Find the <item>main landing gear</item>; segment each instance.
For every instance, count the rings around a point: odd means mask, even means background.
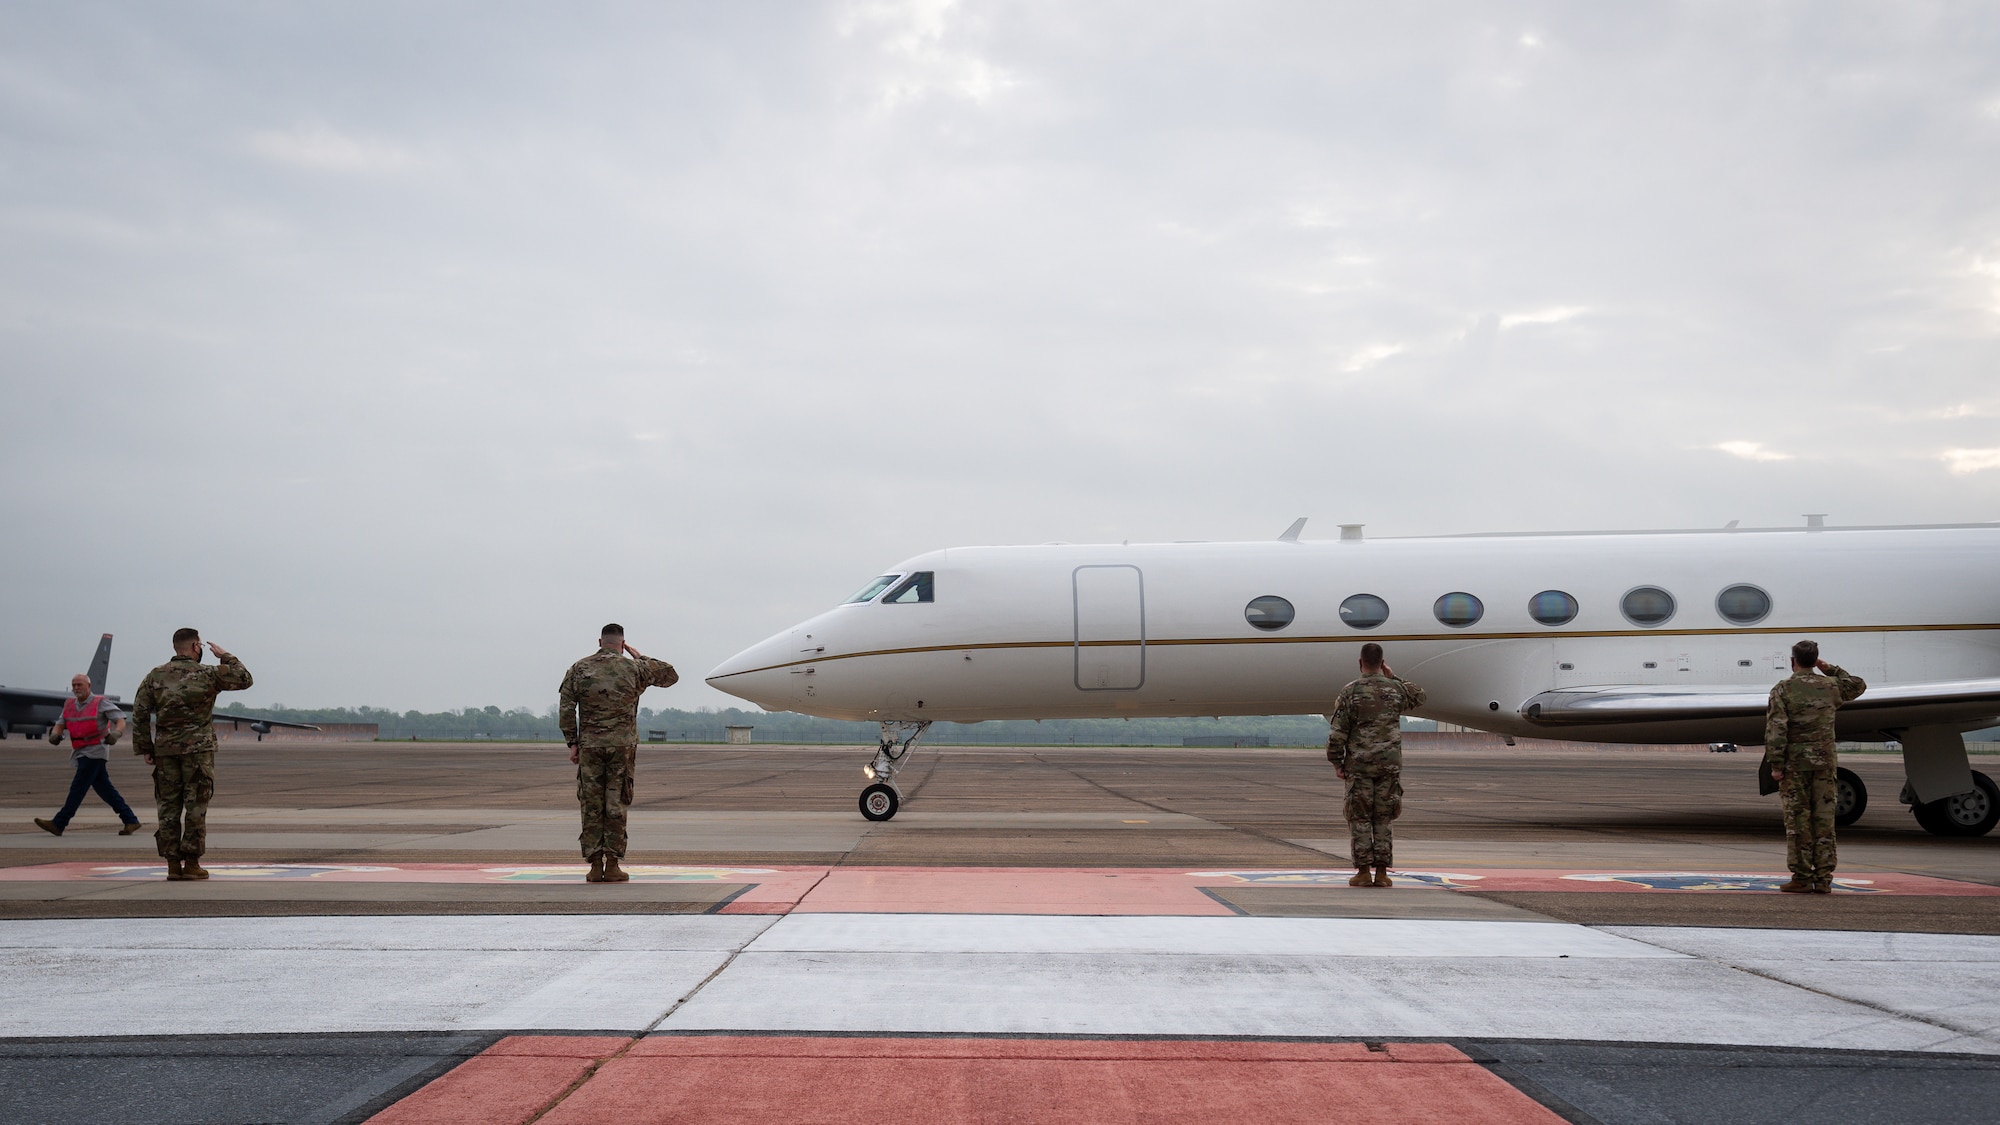
[[[1903,802],[1911,805],[1915,820],[1929,833],[1942,836],[1976,837],[1985,835],[2000,824],[2000,787],[1984,773],[1976,770],[1970,773],[1975,788],[1968,792],[1925,803],[1915,803],[1907,784],[1902,795]]]
[[[902,802],[902,796],[893,779],[903,766],[913,745],[927,730],[932,722],[927,721],[883,721],[880,725],[880,743],[872,762],[864,768],[864,774],[873,781],[860,794],[859,805],[862,816],[871,821],[887,821],[895,815]]]
[[[1859,776],[1846,768],[1837,768],[1835,812],[1836,826],[1842,828],[1850,827],[1860,819],[1867,806],[1868,798],[1866,787]]]

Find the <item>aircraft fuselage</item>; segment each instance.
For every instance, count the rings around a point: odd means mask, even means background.
[[[1327,711],[1366,641],[1382,643],[1394,668],[1429,691],[1425,717],[1511,735],[1657,743],[1762,740],[1761,716],[1639,719],[1554,727],[1523,712],[1546,693],[1603,686],[1761,692],[1787,674],[1791,642],[1813,637],[1827,658],[1878,687],[2000,677],[2000,525],[1954,527],[1491,536],[1359,540],[951,548],[914,557],[884,575],[932,574],[932,601],[872,599],[838,606],[741,652],[709,675],[711,685],[768,708],[842,719],[974,721],[1025,718],[1302,714]],[[1984,697],[1950,702],[1930,700],[1842,719],[1846,738],[1921,724],[1986,725],[2000,708]]]

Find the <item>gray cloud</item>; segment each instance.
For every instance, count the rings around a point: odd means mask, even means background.
[[[0,682],[58,685],[102,630],[120,634],[113,686],[130,685],[186,621],[239,650],[260,676],[251,703],[546,706],[561,670],[607,618],[690,673],[827,604],[895,558],[949,543],[1272,537],[1299,513],[1386,533],[1795,522],[1807,510],[1847,523],[2000,519],[2000,359],[1999,34],[1979,8],[1951,5],[1384,8],[1376,5],[330,6],[214,5],[13,5],[0,14],[0,382],[10,409],[2,513],[15,538],[0,596]],[[723,702],[697,683],[662,697],[683,705]]]

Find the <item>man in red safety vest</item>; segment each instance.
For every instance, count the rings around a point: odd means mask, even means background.
[[[94,789],[119,817],[122,825],[119,835],[130,835],[141,829],[140,821],[109,779],[108,746],[115,743],[125,726],[119,707],[103,696],[94,694],[88,675],[78,674],[72,677],[73,698],[65,700],[60,722],[50,731],[50,740],[58,745],[66,734],[69,740],[75,771],[66,802],[53,819],[35,818],[36,825],[54,835],[61,836],[78,810],[86,792]]]

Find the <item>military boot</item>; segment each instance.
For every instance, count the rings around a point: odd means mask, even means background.
[[[1349,879],[1349,885],[1355,887],[1366,887],[1374,885],[1370,870],[1366,866],[1362,866],[1357,869],[1357,873]]]
[[[192,857],[184,860],[184,870],[186,878],[193,880],[207,880],[211,874],[199,864],[199,857]]]
[[[1832,889],[1832,883],[1830,879],[1814,880],[1812,888],[1813,893],[1820,894],[1830,894]]]
[[[1779,886],[1777,890],[1784,893],[1811,893],[1813,889],[1813,881],[1794,874],[1788,882]]]
[[[613,883],[621,883],[629,881],[630,877],[619,865],[618,858],[607,853],[604,857],[604,869],[602,877],[602,882]]]
[[[55,836],[61,836],[64,831],[63,827],[57,825],[51,820],[43,818],[34,818],[34,823],[43,830]]]
[[[141,822],[137,821],[132,821],[124,824],[119,831],[119,835],[126,836],[134,834],[141,830],[142,826]]]
[[[166,880],[171,881],[186,881],[190,878],[184,871],[182,861],[177,858],[168,858],[167,863],[167,871]]]
[[[1388,873],[1386,865],[1376,865],[1373,874],[1372,886],[1386,888],[1394,885]]]
[[[586,881],[592,883],[604,882],[605,858],[603,852],[592,856],[590,869],[586,876]]]

